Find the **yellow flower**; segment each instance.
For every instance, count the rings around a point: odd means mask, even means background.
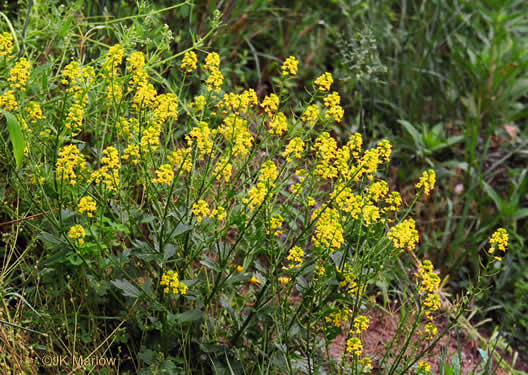
[[[193,51],[189,51],[185,53],[182,62],[183,63],[179,66],[183,69],[188,73],[192,73],[197,67],[197,62],[198,60],[196,55]]]
[[[140,153],[139,146],[135,144],[130,144],[125,148],[124,153],[122,157],[123,160],[131,160],[132,164],[137,164],[139,163]]]
[[[221,73],[219,69],[212,69],[209,76],[206,81],[206,82],[208,86],[208,91],[212,91],[219,92],[220,90],[221,85],[223,84],[224,78],[223,74]]]
[[[283,112],[280,112],[275,115],[274,115],[272,119],[269,123],[269,128],[268,132],[271,134],[281,135],[287,130],[287,126],[288,126],[286,117]]]
[[[215,130],[210,129],[207,123],[203,122],[200,122],[198,127],[194,127],[191,131],[186,137],[187,143],[190,148],[193,144],[193,139],[195,140],[199,152],[200,160],[203,160],[205,156],[211,154],[213,147],[213,141],[212,137],[215,135]]]
[[[173,167],[169,164],[165,164],[160,166],[158,170],[155,171],[156,175],[156,178],[152,180],[153,183],[157,183],[169,185],[171,184],[174,178],[174,176]]]
[[[377,146],[377,150],[380,158],[385,162],[389,162],[392,151],[392,146],[389,140],[382,140]]]
[[[221,221],[225,219],[227,215],[227,214],[224,208],[220,206],[217,207],[211,211],[211,215],[210,213],[211,218],[215,218],[219,221]]]
[[[108,146],[103,152],[105,156],[101,158],[101,166],[98,170],[94,171],[91,175],[91,179],[97,184],[103,183],[109,190],[116,192],[120,184],[120,179],[119,172],[121,165],[118,152],[116,148],[112,146]]]
[[[70,229],[68,233],[68,237],[72,239],[77,240],[80,245],[84,244],[85,231],[84,228],[80,225],[75,225],[70,228]]]
[[[491,247],[490,247],[489,251],[490,255],[494,253],[496,248],[497,248],[503,252],[506,252],[506,249],[508,245],[509,237],[507,231],[503,228],[499,228],[492,236],[490,240]]]
[[[428,196],[430,192],[434,187],[436,179],[436,174],[434,170],[431,170],[423,172],[422,176],[419,181],[416,185],[416,189],[424,188],[424,192],[425,196]]]
[[[205,69],[211,71],[211,72],[218,69],[220,64],[220,57],[217,52],[213,52],[208,54],[205,60]]]
[[[348,320],[349,319],[350,311],[347,307],[343,307],[343,309],[329,313],[328,316],[325,316],[325,320],[326,322],[331,324],[338,328],[342,328],[340,327],[345,324]]]
[[[358,334],[358,336],[362,332],[368,329],[370,321],[369,320],[366,316],[360,316],[362,315],[358,316],[354,319],[354,333]]]
[[[188,289],[188,286],[178,279],[179,276],[177,272],[170,270],[162,275],[162,278],[160,284],[161,286],[165,286],[164,291],[165,295],[170,293],[174,294],[178,294],[185,295]]]
[[[197,217],[197,221],[200,223],[204,218],[209,216],[210,210],[207,202],[203,200],[199,200],[199,201],[193,204],[192,210],[193,214]]]
[[[353,337],[347,340],[346,348],[346,352],[358,357],[361,356],[363,350],[363,346],[361,341],[358,337]]]
[[[128,62],[127,68],[132,74],[133,83],[138,84],[147,81],[148,76],[144,69],[145,65],[145,57],[143,53],[139,51],[135,51],[127,59],[127,64]]]
[[[249,280],[247,281],[252,284],[256,284],[260,285],[261,283],[256,277],[254,274],[253,277]]]
[[[332,74],[328,72],[326,72],[316,79],[315,83],[321,91],[329,91],[331,86],[333,82]]]
[[[316,247],[323,246],[329,248],[334,251],[340,248],[344,242],[344,230],[340,223],[340,216],[338,210],[331,208],[327,208],[321,213],[324,207],[320,208],[315,210],[312,214],[312,220],[316,219],[319,216],[312,240],[313,240]]]
[[[214,175],[216,175],[217,182],[218,180],[219,182],[222,178],[225,182],[229,182],[230,179],[232,174],[232,165],[227,157],[225,157],[218,160],[218,161],[214,171]]]
[[[77,185],[77,177],[76,170],[80,170],[82,172],[86,167],[86,163],[83,156],[80,154],[79,150],[76,145],[68,145],[61,148],[59,152],[56,164],[56,171],[57,179],[64,181],[69,182],[70,185]]]
[[[93,217],[93,212],[97,211],[96,210],[96,201],[90,196],[86,196],[81,198],[78,205],[79,213],[81,214],[85,212],[86,212],[88,217]]]
[[[315,104],[308,106],[306,110],[302,116],[301,117],[301,121],[310,125],[314,125],[318,119],[320,111],[319,110],[318,106]]]
[[[283,285],[287,285],[291,280],[291,278],[290,277],[282,276],[284,277],[279,277],[279,282]]]
[[[298,60],[293,56],[289,56],[284,63],[281,68],[283,76],[287,76],[291,75],[293,76],[297,74],[298,66]]]
[[[242,265],[237,265],[235,268],[238,273],[239,273],[243,272],[243,268],[244,269]]]
[[[26,58],[21,58],[10,71],[10,76],[8,79],[11,88],[23,91],[25,90],[25,85],[28,79],[29,79],[31,66],[29,62]]]
[[[391,228],[387,235],[388,238],[392,241],[395,248],[402,249],[406,249],[410,251],[414,250],[419,240],[418,232],[415,228],[415,221],[411,218],[410,218]]]
[[[11,34],[6,32],[5,32],[1,34],[0,35],[0,56],[6,56],[12,53],[13,45],[13,38]]]
[[[2,95],[0,95],[0,108],[5,110],[8,111],[14,111],[18,109],[18,104],[16,100],[16,98],[13,91],[9,90]]]
[[[426,339],[431,340],[437,335],[438,331],[438,329],[434,323],[430,322],[425,325],[425,333]]]
[[[428,363],[424,361],[420,361],[419,363],[418,361],[418,367],[419,371],[421,371],[425,373],[430,373],[431,367],[432,366]]]
[[[196,112],[201,112],[205,107],[206,101],[206,97],[202,95],[194,97],[194,101],[188,106]]]
[[[175,94],[171,93],[167,93],[156,96],[156,107],[154,113],[155,120],[160,125],[168,119],[178,120],[178,99]]]
[[[234,114],[232,114],[224,119],[224,123],[218,130],[219,133],[223,135],[225,140],[233,145],[232,150],[234,156],[239,154],[246,155],[251,147],[252,147],[254,138],[249,131],[247,121]]]
[[[262,167],[259,176],[259,182],[265,183],[268,186],[274,187],[275,186],[274,182],[277,178],[279,173],[274,162],[272,160],[268,160],[262,164]]]
[[[187,148],[181,148],[175,151],[168,155],[169,160],[177,169],[181,169],[187,172],[190,172],[192,168],[192,158],[191,153],[192,149],[189,147]]]
[[[83,106],[75,102],[70,108],[68,114],[66,118],[65,126],[72,131],[72,135],[75,135],[81,130],[84,117],[84,111]]]
[[[278,229],[282,227],[284,221],[283,217],[279,214],[274,214],[271,218],[269,225],[270,227],[267,234],[269,235],[274,234],[277,236],[281,235],[283,232]]]
[[[148,108],[153,108],[157,102],[156,100],[157,96],[157,92],[155,88],[152,84],[147,84],[146,82],[139,85],[138,86],[133,98],[133,102],[132,106],[137,112],[141,109]]]
[[[117,74],[117,69],[122,62],[124,54],[124,49],[120,44],[116,44],[110,47],[106,55],[106,58],[102,66],[103,70],[109,75],[114,76]]]
[[[299,137],[295,137],[289,142],[285,150],[282,154],[282,156],[288,158],[286,159],[289,163],[291,161],[290,154],[294,154],[296,158],[300,158],[302,157],[302,153],[304,150],[305,144],[303,140]]]
[[[261,105],[267,115],[271,117],[278,109],[279,103],[279,97],[275,94],[271,93],[269,96],[265,96],[264,100],[263,100]]]
[[[293,269],[301,267],[304,261],[304,253],[303,249],[297,246],[293,246],[290,250],[288,255],[286,259],[287,259],[289,263],[288,267],[283,267],[283,269]]]

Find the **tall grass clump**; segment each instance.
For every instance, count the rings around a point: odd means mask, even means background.
[[[203,49],[203,37],[187,49],[174,53],[169,37],[152,50],[129,38],[107,46],[95,30],[69,58],[50,59],[43,65],[35,48],[17,49],[18,32],[2,31],[0,42],[0,105],[3,115],[1,162],[5,180],[2,212],[6,219],[0,280],[3,305],[11,336],[19,328],[37,353],[23,371],[50,370],[40,358],[48,354],[119,357],[119,367],[89,368],[110,373],[253,373],[360,374],[375,371],[384,374],[429,374],[431,367],[426,357],[441,338],[454,327],[472,299],[481,292],[480,281],[491,276],[508,244],[508,233],[502,228],[493,233],[475,283],[464,295],[450,302],[434,263],[415,254],[421,238],[411,214],[417,201],[426,199],[435,186],[436,172],[428,169],[414,185],[415,193],[408,202],[387,183],[393,145],[387,140],[366,144],[361,134],[353,133],[342,143],[332,136],[332,129],[344,119],[344,110],[331,73],[323,72],[312,82],[295,82],[301,65],[295,56],[288,57],[277,70],[277,85],[260,96],[251,88],[224,91],[223,56]],[[401,293],[394,296],[400,315],[397,329],[383,351],[369,352],[364,339],[382,287],[388,280],[399,284]],[[297,100],[291,83],[305,86],[308,101]],[[11,309],[15,300],[25,314],[16,313],[16,325],[5,312]],[[7,352],[0,361],[7,369],[18,357]],[[68,361],[68,368],[51,370],[71,372],[88,370]],[[333,344],[339,336],[346,344],[337,350]],[[217,17],[211,23],[211,34],[219,24]]]

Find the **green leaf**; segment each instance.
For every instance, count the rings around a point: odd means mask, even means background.
[[[173,321],[176,323],[181,324],[193,322],[197,321],[202,320],[203,316],[203,312],[201,310],[195,309],[196,310],[192,310],[177,314],[170,314],[170,316],[167,316],[168,319]]]
[[[483,185],[484,189],[488,195],[494,202],[499,210],[499,211],[503,211],[503,201],[490,185],[483,181]]]
[[[141,295],[141,291],[129,282],[130,281],[124,280],[112,280],[111,283],[115,286],[122,291],[123,295],[135,298],[139,297]]]
[[[17,168],[20,168],[24,156],[25,142],[23,134],[21,130],[18,122],[15,116],[8,112],[4,112],[7,122],[8,129],[11,142],[13,146],[13,150],[14,156],[16,162]]]
[[[421,140],[422,136],[421,135],[412,124],[407,121],[403,120],[398,120],[398,121],[405,129],[411,136],[416,145],[420,145],[422,143]]]

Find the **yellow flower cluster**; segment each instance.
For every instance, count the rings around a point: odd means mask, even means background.
[[[224,79],[224,75],[220,72],[219,67],[220,63],[220,59],[219,55],[215,52],[208,54],[205,61],[205,69],[209,71],[209,76],[206,81],[208,87],[208,91],[212,91],[219,92]]]
[[[304,253],[303,249],[297,246],[293,246],[290,250],[288,255],[286,259],[288,260],[289,264],[287,267],[283,267],[283,269],[291,270],[292,269],[296,269],[301,267],[304,261]]]
[[[309,125],[314,125],[317,121],[320,113],[319,108],[316,104],[314,104],[307,107],[304,113],[301,117],[301,121]]]
[[[11,88],[17,90],[25,91],[25,87],[26,83],[29,78],[30,74],[31,65],[26,58],[21,58],[10,71],[10,76],[8,79]]]
[[[103,152],[104,156],[101,160],[101,166],[98,170],[94,171],[91,175],[91,179],[97,184],[103,183],[109,190],[116,192],[120,184],[120,180],[119,171],[121,165],[118,152],[116,148],[112,146],[108,146]]]
[[[387,197],[385,200],[385,206],[382,210],[383,213],[388,212],[394,212],[398,211],[402,204],[402,200],[401,196],[399,192],[391,192]]]
[[[88,217],[93,217],[93,214],[96,210],[96,201],[90,196],[86,196],[81,198],[78,205],[79,213],[82,214],[86,212]]]
[[[269,228],[267,232],[268,235],[275,234],[273,235],[279,236],[284,233],[282,232],[284,231],[279,230],[282,226],[284,222],[284,221],[283,217],[279,214],[275,214],[270,218]]]
[[[316,79],[315,83],[321,91],[329,91],[331,86],[333,82],[333,78],[331,73],[327,72],[320,76]]]
[[[11,34],[6,32],[3,32],[0,36],[0,56],[6,56],[11,54],[12,53],[13,45],[13,38]]]
[[[333,165],[332,160],[335,158],[337,149],[337,142],[332,138],[328,132],[322,132],[317,138],[313,147],[312,146],[312,151],[315,151],[319,162],[316,166],[315,171],[315,175],[321,176],[322,179],[329,179],[337,177],[337,169]]]
[[[160,285],[165,287],[163,292],[166,294],[172,293],[173,294],[178,294],[185,295],[188,289],[187,285],[178,279],[179,276],[177,272],[170,270],[162,275],[162,278],[160,282]]]
[[[297,74],[298,66],[298,60],[293,56],[289,56],[284,63],[281,68],[282,73],[280,73],[284,76],[289,76],[289,75],[293,76]]]
[[[440,305],[440,297],[438,293],[440,286],[440,278],[434,271],[434,266],[429,260],[425,260],[418,268],[418,272],[415,274],[420,282],[420,286],[419,291],[421,295],[426,295],[423,303],[425,307],[425,314],[429,321],[433,319],[431,314],[439,309]]]
[[[205,107],[206,103],[206,99],[205,96],[202,95],[194,97],[194,101],[188,106],[196,112],[202,112]]]
[[[247,205],[250,211],[253,211],[255,207],[256,207],[263,203],[263,202],[271,188],[275,186],[274,182],[278,175],[278,171],[273,161],[270,160],[263,163],[256,186],[253,186],[248,192],[248,197],[243,199],[242,202]]]
[[[176,120],[178,119],[178,99],[175,94],[171,93],[167,93],[156,96],[156,107],[154,111],[154,115],[156,123],[160,125],[169,119]]]
[[[359,357],[361,356],[363,350],[363,346],[361,340],[356,337],[352,337],[347,340],[346,347],[346,352],[354,356]]]
[[[418,367],[419,371],[423,373],[428,374],[431,372],[431,366],[429,363],[424,361],[420,361],[419,363],[418,361]]]
[[[248,126],[248,122],[239,117],[238,117],[234,113],[224,119],[224,123],[218,130],[219,133],[223,135],[225,140],[232,144],[232,150],[233,156],[239,155],[246,155],[253,144],[253,137],[249,131]]]
[[[350,313],[350,310],[346,307],[344,307],[340,310],[339,310],[329,313],[328,316],[325,316],[325,320],[326,322],[331,324],[338,328],[340,328],[348,321]]]
[[[411,218],[410,218],[392,227],[386,236],[393,242],[393,246],[398,249],[406,249],[409,251],[413,251],[416,247],[417,242],[418,244],[419,238],[418,232],[415,228],[415,221]]]
[[[279,135],[280,136],[286,131],[288,126],[287,122],[287,118],[283,112],[280,112],[275,115],[274,115],[272,119],[269,123],[268,125],[269,127],[268,132],[271,134]]]
[[[212,137],[214,137],[216,131],[209,128],[207,122],[200,122],[198,126],[193,128],[190,132],[186,137],[187,143],[190,148],[195,141],[198,149],[198,154],[201,160],[203,160],[205,156],[209,155],[212,151],[213,147],[213,141]]]
[[[151,181],[154,183],[158,183],[162,184],[171,185],[172,181],[173,181],[174,177],[173,167],[169,164],[164,164],[159,167],[159,169],[155,171],[156,176],[157,177]]]
[[[279,104],[279,97],[275,94],[271,93],[269,96],[265,96],[261,104],[261,106],[264,110],[267,115],[271,117],[278,110]]]
[[[109,76],[114,78],[117,74],[117,69],[121,64],[123,60],[124,54],[124,49],[120,44],[116,44],[110,47],[106,55],[106,58],[102,65],[103,71]]]
[[[30,123],[34,124],[38,121],[36,120],[41,120],[45,119],[45,117],[39,104],[35,102],[31,101],[32,102],[29,102],[26,108],[26,110]]]
[[[56,164],[56,171],[57,179],[59,180],[68,182],[71,185],[77,185],[77,178],[76,169],[82,172],[86,169],[86,163],[84,157],[80,154],[79,150],[76,145],[68,145],[61,148],[59,152]]]
[[[0,108],[5,110],[8,111],[14,111],[18,109],[18,104],[16,100],[16,98],[13,91],[9,90],[4,93],[6,94],[0,95]]]
[[[85,231],[82,225],[75,225],[70,228],[70,229],[68,233],[68,237],[77,241],[80,245],[84,244]]]
[[[183,171],[190,172],[192,169],[192,158],[191,153],[192,149],[187,147],[188,148],[180,148],[176,151],[175,151],[168,155],[168,158],[172,165],[179,169],[181,168]]]
[[[67,92],[73,93],[76,100],[79,100],[82,93],[83,87],[87,87],[91,81],[95,78],[95,74],[94,69],[90,66],[85,67],[81,67],[78,62],[74,61],[67,65],[66,65],[62,74],[62,78],[61,83],[70,86],[67,90]]]
[[[282,154],[283,157],[285,157],[287,162],[291,162],[290,154],[294,154],[296,158],[300,158],[302,157],[302,153],[304,150],[305,144],[303,140],[299,137],[295,137],[289,142],[285,150]]]
[[[65,125],[68,129],[72,131],[72,135],[76,135],[81,130],[84,117],[84,111],[83,106],[77,103],[73,103],[69,109],[66,119]]]
[[[433,189],[436,181],[436,174],[434,170],[431,170],[423,172],[422,176],[419,181],[416,185],[416,189],[421,189],[423,186],[425,196],[429,195],[431,190]]]
[[[199,201],[193,204],[192,210],[193,214],[197,217],[197,222],[201,223],[203,219],[209,216],[210,211],[209,206],[207,202],[203,200],[199,200]]]
[[[330,249],[333,252],[340,248],[344,242],[344,236],[343,238],[344,231],[342,226],[340,223],[340,216],[337,209],[320,207],[320,208],[315,210],[312,214],[312,220],[316,219],[319,216],[312,240],[316,247],[323,246]]]
[[[437,327],[433,322],[430,322],[426,324],[424,328],[424,332],[426,339],[431,340],[436,336],[438,332],[438,328]]]
[[[491,247],[490,248],[488,252],[491,254],[494,254],[496,249],[498,248],[501,252],[506,252],[507,246],[508,246],[509,238],[507,231],[503,228],[499,228],[492,236],[490,240]],[[495,260],[496,259],[501,262],[502,258],[503,257],[495,256]]]
[[[368,329],[370,321],[369,321],[368,317],[360,315],[361,316],[357,316],[354,320],[353,327],[354,328],[353,332],[358,335],[362,333],[364,331]]]
[[[233,166],[232,165],[227,157],[222,157],[224,158],[219,159],[217,163],[215,168],[214,173],[216,176],[217,181],[223,180],[228,183],[230,179],[232,174],[232,170]]]
[[[357,220],[364,207],[365,203],[362,197],[353,193],[351,188],[347,187],[343,184],[337,184],[331,194],[331,198],[335,199],[336,205],[342,211],[350,214],[352,218]]]
[[[325,115],[326,119],[332,118],[339,123],[342,119],[344,115],[344,109],[340,106],[340,102],[341,98],[337,92],[333,92],[333,93],[324,98],[324,104],[328,109]]]
[[[357,279],[353,270],[352,266],[347,262],[341,269],[337,267],[336,268],[337,273],[344,279],[339,283],[339,288],[346,288],[349,295],[356,297],[360,297],[362,292],[362,291],[358,290],[358,286]]]
[[[198,60],[196,55],[194,51],[189,51],[184,54],[184,56],[180,68],[185,70],[188,73],[192,73],[197,68],[197,64]]]
[[[249,89],[244,91],[240,94],[230,93],[225,93],[223,99],[215,106],[222,111],[223,114],[228,114],[229,111],[237,115],[243,114],[247,114],[248,110],[258,105],[258,99],[254,90],[253,89]]]

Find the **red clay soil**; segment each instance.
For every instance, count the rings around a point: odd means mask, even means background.
[[[377,310],[369,315],[370,323],[368,330],[362,334],[363,350],[364,355],[368,356],[372,359],[373,365],[373,374],[381,373],[376,357],[381,356],[385,353],[386,347],[391,341],[395,334],[398,326],[398,316]],[[447,363],[451,363],[452,358],[457,355],[457,340],[455,332],[443,337],[428,355],[421,359],[428,362],[431,366],[432,373],[439,374],[439,369],[442,358],[447,357]],[[470,374],[474,371],[478,372],[482,364],[481,357],[478,351],[478,344],[469,338],[460,333],[462,368],[462,374]],[[341,358],[345,350],[346,344],[346,335],[339,335],[330,346],[330,355],[333,359],[337,359]],[[521,360],[517,359],[514,369],[525,372],[528,371],[528,363]],[[506,375],[510,372],[501,368],[498,368],[496,375]],[[447,323],[437,323],[440,333]],[[503,360],[511,364],[511,356],[506,355]],[[493,366],[497,365],[494,361]],[[412,370],[409,374],[413,374]]]

